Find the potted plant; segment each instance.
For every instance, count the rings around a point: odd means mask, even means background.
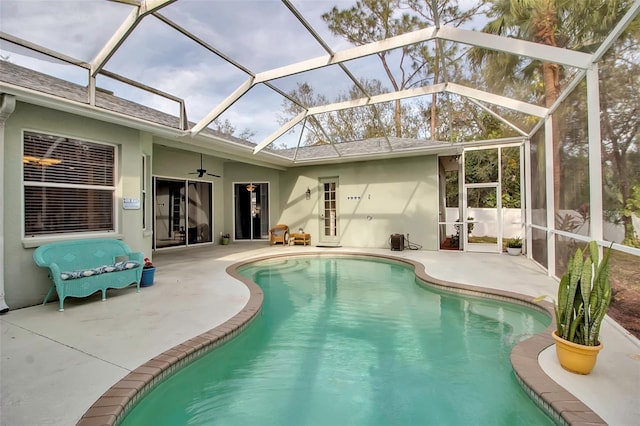
[[[230,234],[228,233],[221,233],[220,236],[220,240],[222,245],[228,245],[230,241]]]
[[[141,287],[147,287],[153,285],[154,281],[155,267],[152,262],[148,257],[144,257],[144,262],[141,281],[140,284]]]
[[[610,246],[605,253],[601,262],[599,258],[598,247],[596,241],[591,241],[584,252],[578,248],[573,257],[569,259],[567,271],[562,277],[559,284],[557,298],[554,302],[554,306],[556,321],[556,329],[553,333],[553,337],[556,343],[556,353],[562,367],[569,371],[580,374],[589,374],[595,365],[597,356],[603,346],[599,339],[600,328],[608,309],[611,298],[611,289],[608,264],[611,248]],[[535,299],[542,300],[545,296]]]
[[[519,237],[514,237],[506,240],[506,249],[509,255],[520,255],[522,248],[522,239]]]

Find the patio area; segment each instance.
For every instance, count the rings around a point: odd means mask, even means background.
[[[156,252],[153,259],[157,267],[155,284],[136,293],[134,288],[108,292],[107,302],[101,303],[99,294],[83,299],[67,298],[65,312],[57,312],[58,304],[54,303],[12,311],[0,318],[1,337],[1,390],[2,400],[0,425],[74,425],[90,406],[112,385],[143,363],[169,348],[219,325],[241,310],[248,298],[248,288],[225,273],[226,266],[249,258],[286,253],[372,253],[411,259],[425,265],[427,273],[436,278],[516,292],[532,296],[555,293],[556,282],[526,258],[494,254],[417,251],[390,252],[382,249],[321,248],[298,246],[270,246],[266,242]],[[605,347],[593,372],[588,376],[580,376],[561,370],[552,347],[542,352],[539,361],[544,371],[562,386],[579,398],[611,425],[633,425],[640,416],[640,343],[612,321],[606,320],[603,326],[602,337]]]

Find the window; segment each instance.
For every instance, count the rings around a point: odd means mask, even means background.
[[[145,230],[147,229],[147,191],[147,182],[148,178],[147,176],[148,172],[147,169],[148,159],[146,155],[142,155],[142,162],[141,185],[141,197],[142,219],[142,229]]]
[[[24,137],[23,171],[24,189],[24,219],[25,237],[85,232],[104,232],[115,231],[115,214],[114,210],[115,188],[115,147],[61,137],[25,132]]]

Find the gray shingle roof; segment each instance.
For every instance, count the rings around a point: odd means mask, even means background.
[[[377,138],[341,143],[306,146],[298,148],[278,149],[265,148],[265,152],[278,155],[295,161],[326,160],[342,157],[355,159],[362,156],[385,156],[391,153],[400,154],[404,151],[414,153],[418,150],[442,146],[442,143],[414,139],[390,137],[388,138]],[[80,85],[22,67],[7,61],[0,61],[0,82],[14,85],[81,103],[88,104],[88,87]],[[96,93],[96,106],[111,111],[159,125],[175,129],[180,129],[180,118],[116,96],[99,89]],[[202,133],[203,135],[253,148],[255,143],[221,133],[207,127]]]

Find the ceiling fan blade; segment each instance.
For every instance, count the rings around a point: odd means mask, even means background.
[[[200,154],[200,161],[201,165],[199,169],[195,169],[197,171],[188,173],[189,174],[197,174],[198,178],[202,178],[205,174],[211,176],[220,178],[222,176],[210,173],[207,173],[207,170],[203,168],[203,156],[204,155]]]

